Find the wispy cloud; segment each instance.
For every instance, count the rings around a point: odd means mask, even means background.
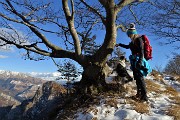
[[[3,45],[5,46],[0,46],[0,51],[3,52],[14,52],[14,48],[9,45]]]
[[[0,59],[4,58],[8,58],[8,56],[0,55]]]

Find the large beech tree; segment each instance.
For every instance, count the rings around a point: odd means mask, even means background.
[[[125,32],[125,26],[131,22],[138,22],[138,18],[136,17],[135,13],[132,9],[138,5],[148,1],[140,0],[0,0],[0,22],[1,26],[0,41],[0,46],[9,45],[13,45],[20,49],[26,50],[25,56],[27,59],[34,60],[42,60],[48,57],[57,58],[68,58],[73,60],[79,63],[83,67],[84,71],[82,75],[82,79],[80,83],[81,88],[96,88],[105,86],[105,78],[107,70],[106,67],[106,63],[108,56],[112,53],[116,43],[117,33],[118,27]],[[102,42],[97,51],[91,55],[85,55],[86,46],[85,48],[87,42],[97,39],[96,37],[96,33],[101,33],[103,36],[97,40]],[[50,35],[55,36],[50,38]],[[101,32],[96,32],[99,30]]]

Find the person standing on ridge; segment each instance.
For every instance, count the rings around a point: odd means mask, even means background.
[[[151,70],[149,69],[151,69],[148,63],[144,57],[144,47],[143,38],[139,35],[138,35],[136,30],[135,25],[134,23],[131,23],[129,29],[127,30],[127,34],[131,41],[129,44],[130,45],[121,44],[121,43],[114,45],[117,47],[119,46],[128,49],[132,50],[131,51],[132,55],[129,56],[130,61],[131,65],[131,68],[133,72],[134,80],[136,80],[137,92],[136,97],[142,101],[148,101],[146,87],[144,79],[144,75],[145,77]]]

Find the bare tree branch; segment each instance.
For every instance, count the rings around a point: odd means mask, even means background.
[[[50,48],[55,49],[60,49],[60,48],[50,43],[43,34],[38,31],[35,27],[33,27],[35,26],[28,22],[28,21],[25,17],[18,13],[10,2],[11,1],[7,0],[6,1],[11,8],[12,10],[11,11],[22,19],[24,23],[22,24],[24,24],[30,28],[44,43]]]
[[[117,26],[117,30],[119,28],[124,32],[126,32],[126,30],[125,26],[124,26],[121,24]]]
[[[91,10],[100,17],[104,25],[106,22],[105,18],[102,14],[101,16],[101,13],[94,8],[89,5],[83,0],[80,1],[85,5],[85,6]]]
[[[178,43],[179,41],[180,43],[180,34],[179,36],[180,28],[180,22],[179,24],[180,19],[179,14],[180,16],[180,2],[176,0],[170,0],[172,1],[164,0],[163,3],[159,1],[158,1],[153,4],[155,6],[155,10],[158,11],[152,15],[153,20],[149,21],[150,25],[147,26],[151,26],[150,27],[149,31],[156,35],[159,39],[160,38],[159,40],[163,38],[166,38],[166,41],[162,41],[161,44],[162,45],[173,45],[174,43],[175,48],[179,48]]]
[[[80,55],[81,55],[81,51],[80,42],[77,32],[74,26],[74,16],[72,16],[72,14],[70,12],[68,4],[68,0],[64,0],[62,1],[63,7],[63,8],[66,18],[69,28],[71,34],[74,42],[75,52],[77,56]]]
[[[115,10],[116,8],[116,12],[118,12],[124,7],[134,2],[134,0],[122,0],[116,5]]]
[[[72,13],[72,18],[74,18],[75,11],[74,7],[74,3],[73,0],[69,0],[71,1]]]
[[[32,9],[30,12],[23,16],[26,18],[30,16],[37,11],[43,8],[47,8],[50,4],[49,2],[48,4],[46,4],[36,8],[31,7]],[[29,5],[28,7],[30,7]]]
[[[42,50],[38,49],[40,50],[39,52],[36,48],[36,50],[31,47],[34,45],[21,45],[14,42],[8,40],[3,37],[0,36],[0,39],[4,41],[5,42],[7,43],[5,44],[9,44],[14,45],[18,48],[21,49],[22,48],[36,53],[46,56],[50,56],[50,53],[44,50]]]
[[[132,14],[132,15],[135,19],[136,23],[140,24],[139,22],[139,18],[138,20],[137,15],[135,15],[134,11],[132,9],[132,4],[130,4],[129,7],[129,9]]]

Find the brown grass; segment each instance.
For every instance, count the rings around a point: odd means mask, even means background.
[[[152,91],[156,93],[157,93],[157,95],[165,94],[170,96],[170,100],[171,98],[173,100],[175,104],[180,104],[180,101],[179,92],[174,89],[174,88],[170,86],[166,86],[165,89],[166,90],[161,90],[161,88],[160,90],[161,86],[154,82],[149,80],[146,80],[146,83],[148,92],[152,92]]]
[[[106,99],[105,104],[112,106],[110,107],[119,108],[117,106],[118,102],[115,98],[111,98],[107,100]]]
[[[148,114],[149,112],[149,108],[148,104],[139,102],[135,102],[134,105],[134,110],[135,110],[140,113],[144,113]]]
[[[97,115],[98,111],[99,110],[94,107],[92,106],[90,107],[82,113],[85,113],[83,114],[88,113],[92,111],[93,114],[94,112],[94,115]]]
[[[163,76],[158,72],[154,70],[151,72],[151,76],[152,74],[154,76],[154,80],[159,81],[163,83],[164,83],[163,78]]]
[[[143,114],[144,113],[149,114],[150,110],[149,112],[150,108],[149,110],[149,105],[146,103],[141,102],[137,100],[134,100],[130,98],[127,98],[126,101],[127,104],[131,104],[133,106],[134,110],[138,112]]]
[[[174,88],[170,86],[166,86],[166,90],[164,92],[165,94],[173,96],[178,96],[179,94]]]
[[[169,97],[172,101],[173,99],[174,104],[176,104],[180,105],[180,96],[175,96],[171,97]]]
[[[180,82],[180,75],[176,80],[176,81]]]
[[[175,105],[171,106],[168,110],[167,115],[172,116],[174,116],[174,120],[180,120],[180,105]]]
[[[65,89],[62,85],[61,85],[54,83],[52,83],[52,90],[54,95],[57,96],[61,96],[59,95],[67,93],[66,87]]]
[[[97,117],[95,117],[90,120],[98,120]]]
[[[155,92],[159,94],[163,91],[159,89],[162,87],[158,84],[152,81],[148,80],[146,80],[147,91],[150,92]]]

